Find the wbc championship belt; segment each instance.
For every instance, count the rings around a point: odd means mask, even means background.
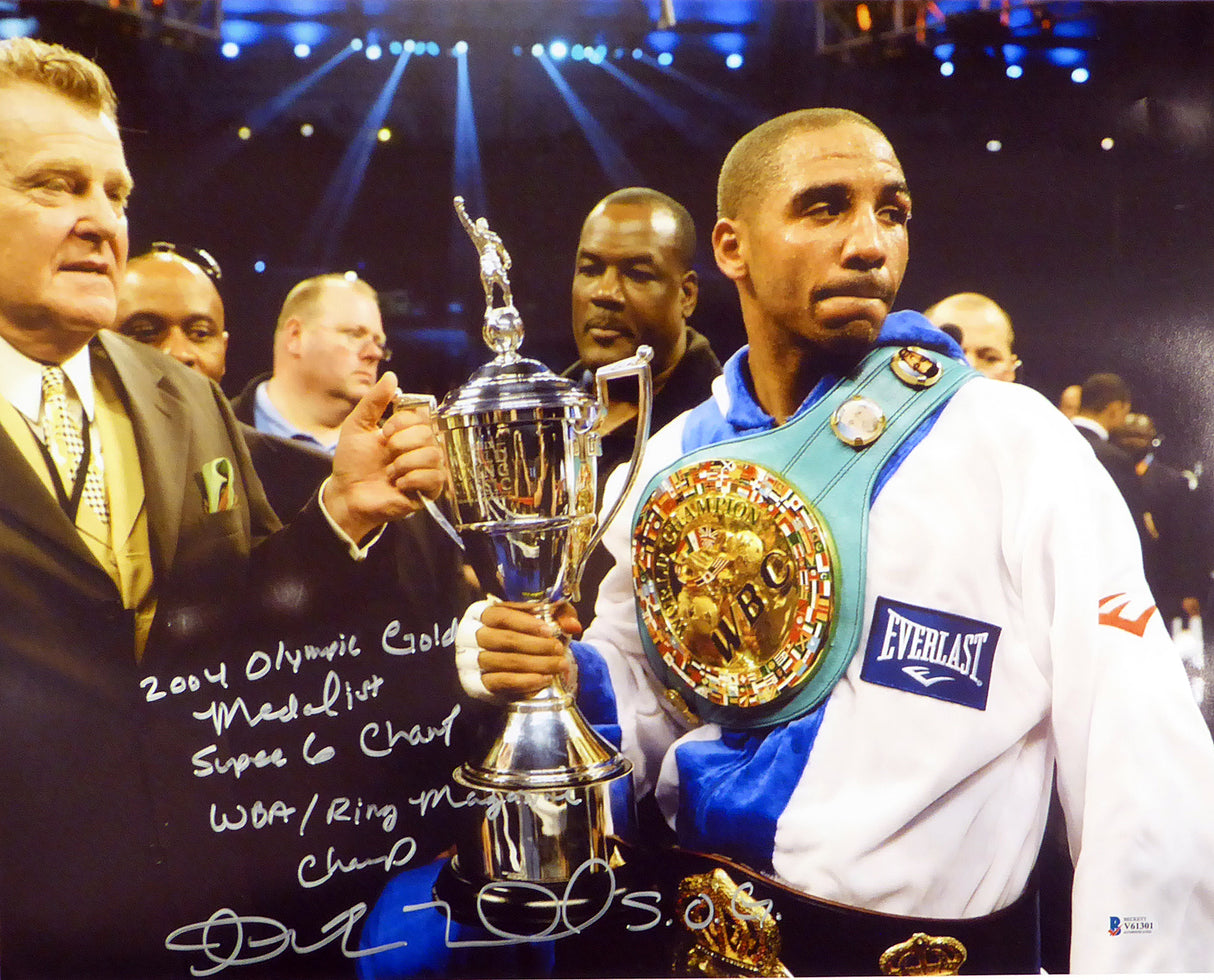
[[[975,372],[965,364],[919,347],[878,347],[806,412],[772,430],[711,445],[690,453],[656,475],[644,490],[634,523],[633,566],[641,637],[651,666],[666,685],[672,702],[701,720],[744,729],[766,727],[804,715],[824,700],[852,659],[862,626],[868,509],[880,474],[899,449]]]

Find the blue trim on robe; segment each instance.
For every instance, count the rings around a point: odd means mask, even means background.
[[[621,745],[622,733],[619,721],[618,707],[605,660],[592,645],[574,640],[570,646],[578,667],[578,690],[576,699],[579,710],[600,735],[617,747]]]
[[[808,714],[780,726],[760,732],[724,730],[719,740],[684,742],[674,751],[680,778],[680,804],[676,826],[680,844],[695,850],[723,853],[761,871],[771,873],[776,825],[803,770],[819,730],[826,702]]]

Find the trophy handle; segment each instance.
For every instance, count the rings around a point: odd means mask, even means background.
[[[636,434],[623,488],[609,510],[591,535],[583,551],[573,581],[580,581],[582,570],[586,561],[619,511],[635,482],[641,459],[642,451],[649,435],[651,416],[652,388],[652,376],[650,364],[653,354],[652,348],[647,345],[640,345],[633,356],[604,366],[598,369],[595,375],[597,395],[601,418],[609,401],[607,384],[609,380],[633,376],[637,377],[639,390]]]
[[[434,396],[426,394],[407,393],[398,388],[392,398],[393,410],[415,409],[420,406],[426,406],[429,423],[436,440],[441,445],[441,437],[436,424],[437,412],[437,400]],[[436,502],[423,494],[417,493],[413,496],[419,500],[433,519],[458,547],[461,551],[465,551],[465,545],[459,533],[442,512]],[[451,500],[455,500],[453,477],[449,466],[446,466],[446,488]]]

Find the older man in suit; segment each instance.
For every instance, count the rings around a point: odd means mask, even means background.
[[[344,635],[347,649],[368,648],[341,671],[342,681],[361,692],[376,690],[376,702],[389,703],[396,729],[424,731],[449,719],[443,739],[409,747],[408,753],[348,752],[367,727],[381,724],[381,705],[363,701],[307,730],[342,754],[322,765],[247,772],[238,781],[247,800],[275,799],[276,814],[304,811],[314,794],[327,819],[297,825],[275,819],[276,826],[258,831],[260,844],[243,870],[255,869],[256,888],[240,895],[258,915],[288,922],[301,935],[318,935],[324,925],[377,892],[390,873],[381,863],[301,886],[298,864],[303,856],[329,852],[369,856],[407,835],[413,862],[420,864],[452,844],[450,814],[440,809],[395,817],[400,802],[441,787],[473,749],[468,740],[476,731],[476,710],[461,694],[450,654],[436,639],[475,597],[462,572],[462,553],[426,512],[390,524],[373,554],[340,588],[347,600],[328,590],[323,601],[337,615],[315,613],[316,602],[297,627],[274,626],[264,638],[247,633],[242,647],[226,660],[231,673],[252,652],[284,644],[293,649]],[[225,373],[226,334],[218,262],[201,250],[188,251],[162,242],[129,261],[118,304],[117,331],[159,349],[218,383]],[[329,472],[333,459],[322,450],[241,424],[254,466],[277,515],[297,514]],[[260,703],[288,704],[291,692],[309,691],[308,669],[250,681],[248,668],[223,691],[228,704],[242,693]],[[320,950],[285,950],[275,958],[274,971],[289,971],[294,978],[343,976],[352,969],[344,953],[332,944]],[[209,711],[211,694],[201,692],[176,698],[178,714]],[[263,738],[253,725],[246,751],[254,756]],[[197,950],[181,950],[184,962],[206,963]],[[329,677],[329,665],[322,660],[311,672]],[[206,667],[213,676],[221,669],[211,658]],[[205,755],[202,768],[216,763],[214,755]],[[225,754],[239,759],[239,745]]]
[[[206,675],[198,666],[254,618],[287,622],[319,604],[357,569],[381,524],[419,509],[418,494],[441,490],[441,455],[423,418],[404,411],[379,424],[396,384],[391,374],[381,378],[347,419],[328,480],[295,521],[282,530],[265,497],[230,409],[214,383],[170,358],[102,328],[113,323],[128,247],[125,208],[133,183],[124,158],[113,90],[98,66],[64,48],[27,39],[0,41],[0,608],[0,970],[6,976],[167,976],[166,937],[221,875],[175,803],[211,771],[232,771],[221,732],[206,763],[188,767],[198,738],[144,708],[162,694],[148,678]],[[246,765],[271,765],[300,749],[295,745],[248,756]],[[211,789],[220,807],[231,789]]]

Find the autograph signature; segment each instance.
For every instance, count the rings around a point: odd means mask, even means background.
[[[559,894],[548,886],[534,882],[502,880],[484,885],[476,895],[477,918],[486,938],[466,933],[458,938],[452,934],[456,923],[448,903],[441,900],[401,907],[398,934],[411,936],[407,920],[411,914],[436,909],[443,917],[444,942],[447,948],[497,947],[563,939],[586,931],[609,911],[617,899],[615,871],[602,858],[588,858],[574,873]],[[365,949],[355,948],[355,927],[369,911],[362,901],[330,919],[321,929],[321,937],[314,943],[301,945],[295,930],[276,919],[255,915],[240,915],[228,907],[217,910],[207,920],[177,928],[166,939],[166,948],[172,952],[201,953],[210,965],[190,965],[192,976],[211,976],[227,968],[265,962],[289,951],[303,956],[340,941],[341,954],[351,960],[407,946],[408,938]],[[499,900],[503,892],[527,893],[519,897],[539,900],[552,907],[552,919],[527,933],[509,931],[491,921],[484,906],[491,893]],[[636,890],[619,895],[619,907],[644,916],[639,921],[624,923],[628,932],[644,932],[663,925],[662,893],[654,890]],[[684,924],[693,931],[705,930],[719,915],[710,895],[701,892],[688,906],[683,916]],[[580,897],[578,886],[585,875],[605,875],[605,888],[597,908],[578,907],[580,921],[571,921],[570,911]],[[752,894],[753,884],[746,881],[731,898],[729,911],[735,919],[761,921],[772,914],[771,900],[760,901],[757,914],[737,906],[738,894]]]
[[[253,915],[239,915],[230,908],[219,909],[205,921],[184,926],[173,931],[165,940],[166,949],[173,952],[203,953],[210,966],[190,965],[191,976],[210,976],[230,967],[245,966],[268,961],[290,950],[301,955],[313,953],[339,940],[341,952],[349,960],[405,946],[406,940],[362,950],[352,947],[356,926],[367,913],[367,903],[360,902],[336,915],[321,927],[321,937],[314,944],[300,945],[294,929],[273,918]]]
[[[483,930],[495,938],[452,938],[453,921],[449,904],[439,899],[427,903],[405,906],[400,911],[405,915],[433,908],[442,913],[445,923],[445,943],[449,948],[506,946],[529,942],[558,940],[582,933],[609,912],[616,899],[616,875],[609,863],[600,858],[589,858],[577,868],[559,896],[552,888],[539,882],[499,880],[482,886],[476,896],[477,917]],[[552,909],[552,919],[529,933],[512,932],[491,921],[485,910],[485,901],[491,891],[498,899],[507,891],[529,893],[525,897],[539,900]],[[647,918],[642,921],[624,923],[628,932],[644,932],[658,927],[663,922],[662,893],[654,890],[627,891],[618,898],[621,908],[645,914]],[[593,909],[579,908],[579,914],[588,916],[582,921],[572,922],[569,913],[578,895],[577,886],[583,875],[597,872],[607,876],[599,906]],[[709,927],[719,915],[711,895],[700,891],[683,914],[683,922],[691,931],[700,931]],[[734,920],[762,921],[773,914],[771,900],[759,900],[757,913],[738,906],[738,894],[753,895],[753,883],[746,882],[730,897],[729,912]]]

